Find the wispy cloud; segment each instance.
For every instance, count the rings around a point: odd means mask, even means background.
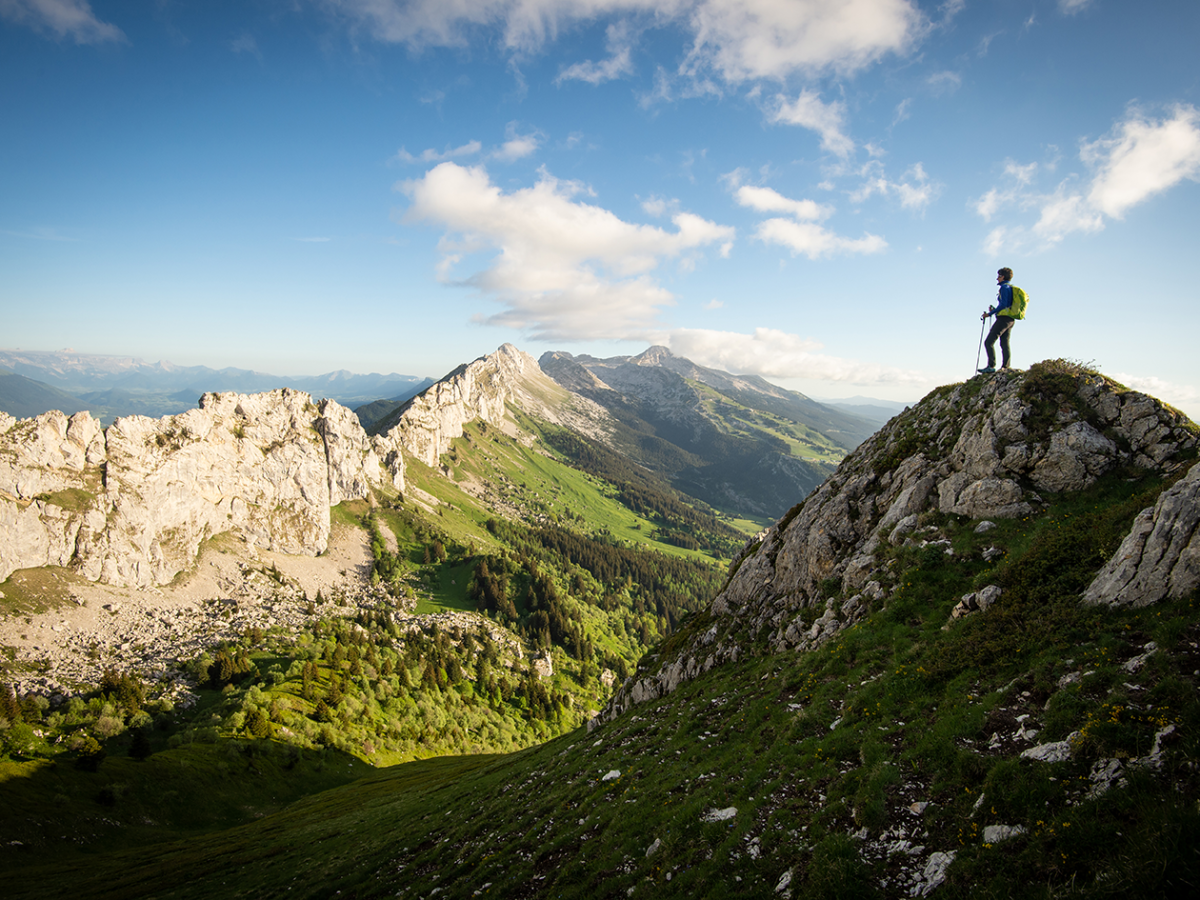
[[[582,183],[558,180],[544,170],[535,186],[507,193],[492,183],[486,169],[443,162],[422,177],[396,185],[412,200],[403,221],[428,223],[446,230],[438,246],[442,255],[439,272],[446,282],[472,286],[504,309],[480,322],[519,329],[532,340],[640,339],[661,329],[658,310],[675,302],[674,297],[651,274],[667,259],[689,260],[709,246],[732,242],[735,230],[684,211],[671,216],[675,231],[623,221],[610,211],[579,199],[592,193]],[[493,257],[482,267],[461,279],[451,275],[469,254],[489,254]]]
[[[793,100],[788,100],[782,96],[777,97],[775,110],[771,118],[772,122],[796,125],[814,131],[821,136],[821,148],[839,157],[847,157],[854,151],[854,143],[844,132],[844,105],[838,102],[824,104],[816,92],[805,89]]]
[[[874,195],[897,198],[903,208],[916,212],[923,212],[939,194],[941,186],[931,180],[921,163],[917,163],[902,174],[900,181],[893,181],[888,178],[882,163],[873,159],[859,170],[860,183],[849,195],[851,203],[862,203]]]
[[[632,60],[633,40],[633,29],[628,21],[621,21],[608,26],[606,30],[606,43],[609,54],[608,58],[599,62],[587,61],[576,63],[564,69],[556,79],[556,83],[573,80],[577,80],[596,85],[634,73],[634,68]]]
[[[1037,193],[1032,184],[1039,168],[1033,163],[1023,166],[1007,160],[1004,170],[1006,185],[990,189],[973,204],[975,211],[987,222],[1006,209],[1036,210],[1038,218],[1031,227],[1009,224],[996,226],[985,239],[984,248],[992,253],[1034,246],[1045,248],[1054,246],[1075,232],[1100,232],[1109,220],[1121,220],[1128,210],[1187,180],[1200,180],[1200,111],[1189,105],[1176,105],[1168,117],[1154,119],[1135,107],[1103,138],[1081,144],[1079,158],[1092,174],[1086,181],[1072,173],[1048,193]]]
[[[466,3],[443,0],[324,0],[325,4],[368,31],[375,39],[417,47],[466,45],[472,30],[485,27],[500,31],[502,45],[512,54],[533,54],[568,29],[607,15],[618,30],[610,41],[610,71],[619,72],[627,40],[642,26],[674,27],[682,30],[692,43],[680,74],[703,80],[705,71],[730,85],[757,79],[780,80],[796,74],[854,73],[890,53],[905,53],[922,35],[927,22],[912,0],[621,0],[472,0]],[[606,78],[605,63],[581,63],[572,77]]]
[[[823,220],[834,212],[833,208],[808,199],[796,200],[785,197],[771,188],[747,185],[741,185],[735,192],[735,198],[740,205],[762,212],[775,212],[784,213],[800,220]]]
[[[491,157],[506,162],[511,162],[531,155],[536,152],[545,136],[538,130],[525,134],[519,134],[517,130],[517,123],[513,122],[508,124],[506,131],[507,139],[502,145],[490,154]]]
[[[814,379],[865,384],[929,384],[932,380],[924,373],[822,354],[823,345],[817,341],[771,328],[757,328],[751,333],[698,329],[674,329],[662,338],[672,352],[702,365],[740,374],[755,374],[765,377]]]
[[[849,253],[872,254],[886,249],[887,243],[883,238],[869,233],[856,240],[839,235],[819,223],[833,214],[834,208],[808,199],[796,200],[787,197],[770,188],[739,184],[740,173],[733,173],[726,179],[733,189],[734,197],[739,205],[765,213],[778,212],[787,215],[769,218],[759,222],[754,236],[762,242],[787,247],[793,255],[800,254],[814,260],[830,256]]]
[[[947,70],[931,74],[926,78],[926,83],[935,94],[946,94],[954,92],[961,86],[962,78],[959,73]]]
[[[448,147],[441,151],[429,148],[416,155],[411,154],[402,146],[394,158],[405,163],[424,163],[439,162],[479,154],[482,150],[482,143],[476,139],[465,144],[452,148]]]
[[[124,33],[116,26],[100,20],[95,14],[87,0],[0,0],[0,17],[59,39],[69,38],[78,44],[97,44],[109,42],[122,42],[126,40]]]
[[[231,51],[238,54],[249,54],[261,60],[262,56],[254,36],[244,32],[232,40],[229,45]]]
[[[1086,8],[1091,4],[1092,0],[1058,0],[1058,7],[1061,12],[1068,15],[1076,14]]]

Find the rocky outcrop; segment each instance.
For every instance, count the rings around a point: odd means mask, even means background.
[[[898,416],[844,461],[835,474],[745,549],[733,563],[729,583],[710,605],[712,624],[670,659],[656,660],[619,689],[602,716],[608,719],[634,704],[667,694],[683,681],[744,653],[814,648],[863,615],[888,593],[884,551],[889,545],[911,541],[937,545],[936,536],[918,526],[924,513],[952,514],[973,519],[1015,518],[1034,514],[1044,504],[1039,492],[1081,491],[1118,464],[1167,472],[1177,470],[1200,443],[1195,426],[1178,412],[1145,395],[1125,389],[1105,377],[1056,361],[1036,365],[1027,373],[1004,374],[935,390],[916,406]],[[1200,477],[1196,471],[1163,497],[1153,516],[1148,511],[1088,596],[1121,596],[1127,603],[1148,596],[1152,585],[1167,585],[1168,592],[1196,582],[1200,541],[1196,534],[1196,492]],[[827,600],[832,593],[848,600]]]
[[[87,578],[113,584],[136,585],[164,584],[192,563],[204,539],[236,529],[266,549],[313,556],[325,550],[329,536],[329,509],[341,501],[366,497],[372,484],[404,489],[404,464],[398,443],[390,437],[369,439],[352,413],[329,399],[315,404],[309,394],[283,389],[261,394],[204,394],[197,409],[159,420],[136,416],[116,419],[106,431],[86,411],[68,418],[56,411],[28,420],[0,418],[0,579],[15,569],[48,565],[76,566]]]
[[[1200,465],[1194,465],[1186,476],[1159,496],[1155,506],[1142,511],[1118,550],[1100,572],[1084,594],[1085,604],[1142,607],[1170,598],[1180,598],[1200,588]]]

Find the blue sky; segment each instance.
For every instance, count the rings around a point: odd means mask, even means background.
[[[508,341],[537,356],[549,348],[609,357],[661,343],[701,364],[755,374],[819,397],[864,395],[908,401],[971,374],[998,266],[1011,266],[1032,304],[1013,336],[1015,366],[1053,357],[1077,358],[1200,417],[1194,265],[1200,222],[1200,69],[1195,60],[1200,3],[1055,0],[926,3],[901,0],[162,0],[0,0],[0,347],[116,354],[300,375],[340,369],[437,376]]]

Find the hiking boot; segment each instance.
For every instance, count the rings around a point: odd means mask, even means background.
[[[976,370],[980,374],[992,374],[996,372],[996,370],[993,366],[989,366]]]

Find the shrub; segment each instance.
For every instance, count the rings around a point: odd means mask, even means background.
[[[93,727],[97,735],[102,739],[106,740],[119,734],[124,730],[124,724],[121,717],[106,715],[99,718]]]
[[[106,756],[105,748],[91,735],[84,737],[80,745],[75,763],[76,767],[83,771],[96,772]]]
[[[37,739],[31,726],[23,722],[15,722],[3,732],[3,741],[2,745],[6,753],[13,755],[27,755],[32,753],[37,743]]]

